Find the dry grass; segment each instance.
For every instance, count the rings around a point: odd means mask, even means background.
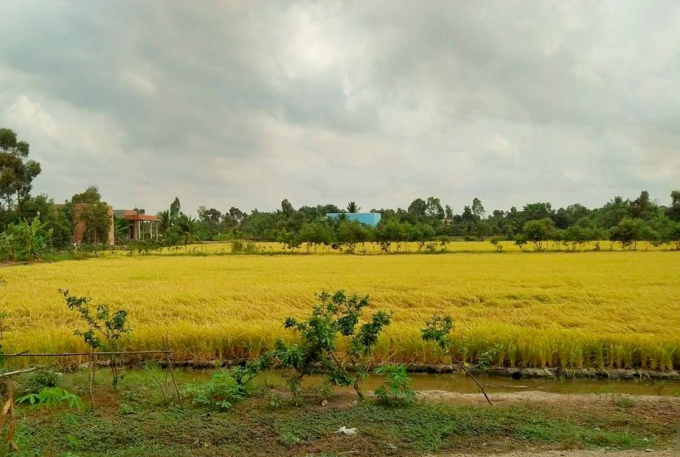
[[[453,314],[460,337],[458,347],[466,349],[470,357],[494,344],[503,344],[502,360],[516,366],[612,367],[630,366],[668,369],[680,365],[680,256],[671,252],[601,252],[597,253],[483,254],[382,256],[233,256],[183,257],[118,255],[99,259],[10,267],[0,271],[6,283],[0,291],[2,311],[8,312],[4,344],[7,350],[64,351],[83,348],[72,332],[80,325],[74,313],[69,312],[56,290],[61,287],[129,311],[133,331],[128,345],[134,349],[157,348],[167,333],[175,347],[187,357],[220,358],[255,356],[276,338],[287,334],[280,326],[285,317],[306,315],[317,291],[338,289],[371,294],[373,309],[386,308],[396,313],[386,338],[382,339],[376,357],[384,361],[435,362],[440,360],[431,347],[420,342],[419,329],[433,312]]]

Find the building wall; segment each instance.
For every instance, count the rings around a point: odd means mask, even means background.
[[[353,221],[357,221],[364,224],[374,227],[380,222],[381,218],[381,213],[328,213],[327,218],[338,219],[341,214],[347,217],[348,220]]]

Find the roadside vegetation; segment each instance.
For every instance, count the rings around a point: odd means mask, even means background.
[[[492,407],[475,405],[438,404],[422,401],[407,408],[383,406],[371,400],[355,404],[341,393],[322,408],[318,395],[308,392],[296,407],[282,393],[280,403],[270,404],[266,394],[260,394],[243,402],[226,412],[210,411],[198,406],[164,406],[160,397],[153,395],[153,386],[141,376],[131,376],[120,392],[107,392],[97,399],[103,406],[97,410],[61,408],[46,416],[22,407],[27,416],[17,429],[16,442],[20,452],[15,455],[41,456],[47,453],[60,457],[131,456],[143,455],[153,457],[228,455],[239,456],[263,455],[274,456],[310,455],[323,456],[364,455],[404,456],[478,452],[500,453],[514,450],[547,449],[661,449],[673,446],[674,427],[661,417],[654,415],[647,417],[631,408],[619,408],[610,401],[597,409],[576,410],[569,404],[540,405],[521,402]],[[341,427],[356,428],[356,436],[344,436],[336,433]]]

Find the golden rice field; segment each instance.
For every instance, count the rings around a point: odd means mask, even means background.
[[[194,360],[254,356],[278,337],[290,337],[281,325],[286,316],[303,317],[311,307],[316,291],[337,289],[370,294],[373,309],[384,308],[394,312],[394,322],[381,342],[375,357],[380,361],[431,363],[441,361],[432,347],[420,342],[419,330],[431,313],[451,313],[457,323],[458,347],[467,349],[468,358],[496,343],[504,346],[498,360],[513,366],[613,367],[640,367],[669,369],[680,366],[680,254],[675,252],[601,252],[582,253],[413,255],[393,256],[304,256],[113,256],[95,259],[0,268],[4,284],[0,289],[1,311],[6,312],[4,342],[6,351],[58,352],[85,349],[72,332],[82,326],[73,312],[68,311],[57,289],[68,288],[73,294],[90,296],[96,301],[128,310],[133,331],[127,344],[130,349],[156,349],[167,334],[178,355]]]
[[[487,241],[455,241],[444,244],[437,242],[428,242],[421,245],[415,242],[390,243],[390,253],[428,253],[428,245],[437,253],[496,253],[498,248]],[[228,242],[210,242],[201,244],[180,245],[152,252],[155,255],[221,255],[232,254],[232,245]],[[304,243],[299,247],[291,249],[285,247],[282,243],[272,242],[252,242],[251,244],[257,248],[255,253],[270,254],[291,253],[296,254],[337,255],[343,254],[342,249],[333,249],[328,246],[314,246]],[[622,251],[620,244],[605,240],[603,241],[585,243],[578,251],[582,252],[593,251],[597,243],[600,251]],[[356,246],[355,254],[379,255],[384,253],[378,243],[361,243]],[[640,242],[637,248],[638,251],[670,251],[670,246],[654,246],[648,242]],[[501,247],[502,253],[521,252],[520,248],[512,241],[501,241],[497,244]],[[543,247],[550,252],[559,252],[566,251],[565,245],[558,243],[550,242]],[[124,251],[110,251],[102,255],[127,255]],[[529,243],[524,249],[530,252],[534,249]]]

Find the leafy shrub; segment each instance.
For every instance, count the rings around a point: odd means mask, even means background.
[[[49,369],[40,370],[33,373],[28,380],[26,387],[27,391],[31,393],[36,393],[46,388],[58,387],[61,383],[61,374],[52,368],[47,368]]]
[[[328,382],[324,382],[320,387],[319,389],[319,393],[322,399],[327,400],[331,399],[333,397],[334,391],[334,386],[332,383]]]
[[[60,293],[64,296],[68,309],[77,311],[82,319],[87,323],[88,327],[87,331],[75,330],[74,335],[81,336],[86,344],[93,350],[101,349],[105,352],[115,352],[120,350],[120,339],[131,331],[127,323],[127,312],[123,310],[112,311],[107,304],[91,305],[91,299],[87,297],[78,297],[70,295],[69,290],[59,289]],[[113,388],[117,388],[119,377],[117,365],[117,357],[113,355],[111,359],[112,381]]]
[[[256,254],[260,253],[260,249],[258,245],[253,242],[249,242],[245,244],[244,248],[244,252],[247,254]]]
[[[235,240],[231,242],[231,252],[234,253],[242,253],[244,250],[244,243],[239,240]]]
[[[28,403],[31,407],[38,408],[52,408],[62,406],[67,406],[72,409],[74,408],[81,409],[84,405],[84,404],[81,398],[75,394],[60,387],[49,387],[51,388],[46,388],[37,393],[32,393],[21,397],[16,400],[17,403]]]
[[[119,409],[119,413],[122,415],[131,415],[136,413],[135,408],[131,405],[127,403],[121,403]]]
[[[213,375],[210,381],[203,383],[194,383],[186,384],[184,388],[184,394],[196,405],[218,410],[224,411],[228,410],[237,403],[245,398],[245,391],[244,386],[238,383],[231,373],[225,372],[220,372]]]
[[[301,381],[303,377],[320,371],[329,372],[328,382],[337,386],[352,386],[361,400],[365,398],[359,386],[359,381],[368,375],[367,359],[372,354],[380,334],[391,321],[391,315],[383,311],[376,312],[368,322],[356,329],[361,317],[362,309],[369,305],[368,295],[362,298],[356,295],[349,297],[341,290],[332,295],[324,291],[318,295],[319,303],[313,307],[312,313],[302,322],[290,317],[285,320],[284,327],[298,332],[301,342],[288,344],[278,339],[273,355],[282,367],[295,370],[294,374],[288,378],[288,386],[296,400],[301,390]],[[340,338],[346,338],[348,359],[343,363],[337,353]],[[346,367],[347,361],[354,366],[355,372],[352,376]]]
[[[529,239],[525,234],[517,234],[514,239],[514,243],[524,252],[526,252]]]
[[[53,230],[47,229],[47,225],[41,222],[38,215],[29,222],[25,220],[9,224],[4,232],[0,233],[0,260],[4,261],[25,260],[41,260],[51,241]]]
[[[274,391],[269,391],[269,392],[266,397],[267,403],[267,408],[271,410],[274,410],[279,408],[283,403],[283,398],[281,395]]]
[[[407,374],[406,369],[404,365],[398,365],[396,366],[386,366],[375,369],[375,373],[384,375],[385,379],[384,383],[375,390],[375,393],[378,398],[379,403],[389,406],[406,406],[412,404],[415,400],[415,393],[411,387],[412,380]]]

